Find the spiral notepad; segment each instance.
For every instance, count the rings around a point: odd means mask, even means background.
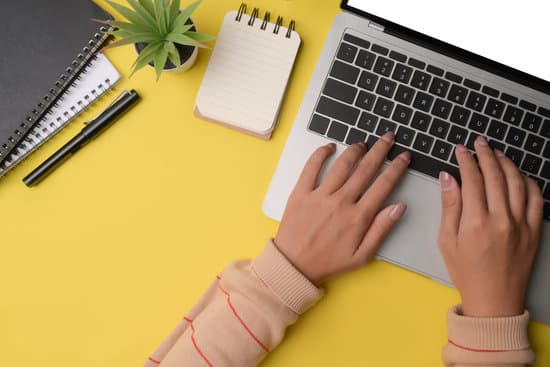
[[[239,10],[226,14],[196,100],[195,110],[196,116],[240,130],[265,139],[269,139],[277,121],[280,108],[301,41],[298,33],[294,31],[295,23],[292,19],[287,29],[283,26],[284,20],[279,15],[274,23],[270,22],[271,15],[268,11],[261,17],[258,8],[254,8],[249,16],[246,11],[246,5],[242,4]]]

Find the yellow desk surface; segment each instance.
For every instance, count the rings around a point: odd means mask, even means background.
[[[193,104],[211,52],[201,48],[196,66],[184,74],[164,74],[157,84],[152,69],[146,69],[127,79],[135,54],[131,46],[109,50],[107,55],[124,77],[113,93],[99,102],[0,183],[1,222],[0,289],[0,366],[80,366],[138,366],[179,321],[221,269],[236,258],[253,257],[260,252],[267,237],[275,234],[278,224],[262,215],[260,206],[334,16],[339,10],[339,0],[253,0],[248,3],[295,20],[303,41],[276,132],[271,141],[263,141],[193,117]],[[456,292],[420,276],[377,260],[366,268],[326,284],[327,296],[288,331],[286,341],[265,360],[264,366],[439,366],[442,345],[446,342],[445,314],[448,307],[460,300]],[[102,110],[114,95],[124,88],[136,88],[144,100],[99,138],[76,155],[40,185],[30,190],[22,184],[21,178],[81,129],[82,123]],[[202,32],[217,34],[225,12],[238,8],[240,0],[205,0],[193,17]],[[531,337],[539,358],[537,366],[550,366],[550,327],[532,322]]]

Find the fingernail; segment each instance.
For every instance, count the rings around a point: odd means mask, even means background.
[[[498,157],[504,157],[505,155],[502,151],[497,149],[496,151],[495,149],[495,155]]]
[[[364,142],[357,142],[356,144],[362,148],[366,148],[366,143]]]
[[[460,144],[456,146],[456,152],[461,153],[465,152],[466,150],[466,149],[462,144],[461,146]]]
[[[390,211],[389,216],[390,218],[394,219],[398,219],[402,216],[406,209],[406,205],[402,203],[397,203],[399,204],[395,204]]]
[[[482,136],[478,136],[476,139],[478,144],[482,146],[488,146],[487,140],[483,137]]]
[[[408,151],[406,151],[398,155],[398,159],[399,158],[406,162],[406,163],[410,163],[411,159],[411,153]]]
[[[447,191],[451,189],[452,187],[452,182],[451,177],[448,172],[442,171],[439,174],[439,178],[441,190],[443,191]]]
[[[388,132],[384,134],[381,138],[388,143],[391,144],[393,143],[394,139],[395,136],[393,132],[389,131]]]
[[[334,143],[330,143],[326,145],[328,146],[328,147],[333,150],[336,148],[336,144]]]

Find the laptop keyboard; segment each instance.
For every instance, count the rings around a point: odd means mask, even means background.
[[[459,178],[458,164],[454,155],[454,144],[462,144],[473,151],[475,138],[480,135],[486,136],[490,146],[503,152],[515,162],[522,172],[534,178],[543,191],[545,200],[544,213],[545,220],[550,220],[550,110],[430,64],[346,33],[341,43],[307,129],[330,139],[347,144],[364,141],[371,147],[385,132],[394,131],[396,142],[389,155],[389,160],[406,150],[412,153],[410,168],[436,178],[442,169]]]

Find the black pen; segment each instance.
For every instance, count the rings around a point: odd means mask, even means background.
[[[135,90],[130,91],[125,91],[110,104],[101,114],[91,121],[73,138],[23,179],[23,182],[29,187],[38,183],[53,171],[66,160],[75,153],[83,146],[100,134],[135,103],[140,98]]]

